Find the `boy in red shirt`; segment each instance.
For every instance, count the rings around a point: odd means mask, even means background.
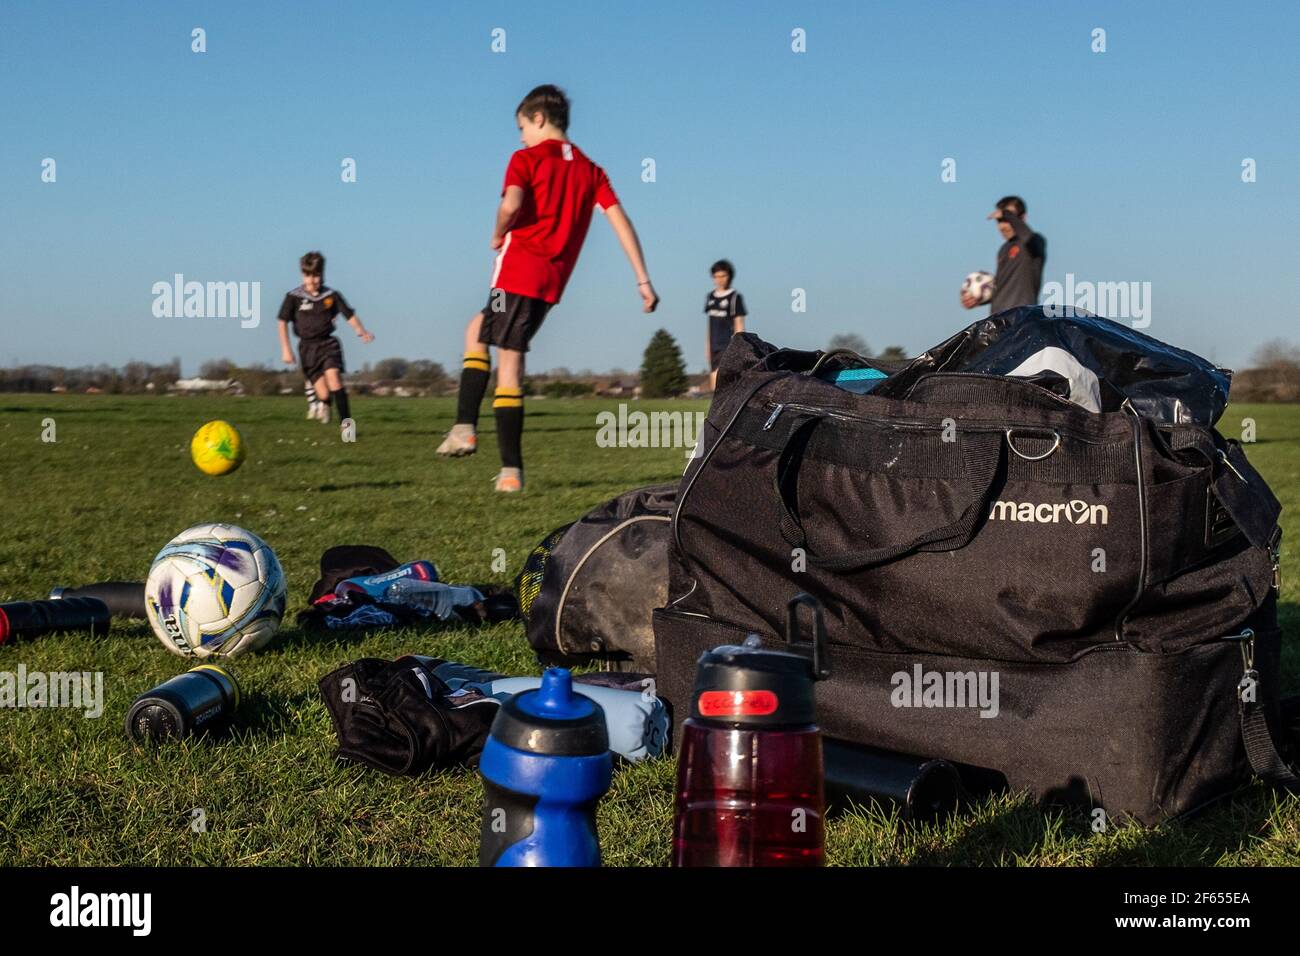
[[[516,120],[524,147],[513,154],[508,166],[490,247],[498,251],[488,304],[467,323],[456,422],[436,453],[451,457],[473,454],[477,447],[476,428],[480,405],[490,379],[489,345],[498,349],[498,376],[493,405],[502,463],[494,488],[504,493],[523,490],[521,442],[523,418],[522,380],[525,353],[551,307],[558,303],[581,250],[596,205],[602,209],[634,271],[645,313],[653,312],[659,301],[648,277],[639,241],[604,172],[568,140],[569,104],[563,92],[551,84],[530,90],[516,110]]]

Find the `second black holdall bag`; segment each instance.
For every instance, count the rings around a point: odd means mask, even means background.
[[[818,721],[826,736],[893,751],[924,754],[1005,774],[1008,784],[1047,802],[1102,808],[1110,816],[1151,824],[1193,810],[1249,782],[1253,771],[1283,785],[1297,783],[1287,752],[1275,745],[1281,640],[1276,618],[1280,505],[1237,445],[1201,423],[1164,423],[1142,416],[1128,400],[1090,412],[1036,382],[999,375],[937,372],[913,377],[904,394],[857,394],[834,384],[853,356],[781,350],[747,333],[734,338],[723,360],[701,447],[679,486],[670,547],[668,600],[654,615],[659,690],[681,718],[688,708],[696,660],[707,649],[755,634],[780,643],[789,599],[805,591],[823,605],[833,676],[818,686]]]
[[[515,584],[527,637],[542,665],[572,667],[595,662],[610,671],[652,672],[655,666],[651,611],[666,598],[669,523],[677,488],[674,483],[632,489],[594,508],[578,520],[553,530],[531,551]]]

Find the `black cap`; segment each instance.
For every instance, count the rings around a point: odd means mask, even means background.
[[[188,714],[188,707],[184,699],[168,689],[159,688],[150,694],[143,695],[132,704],[126,716],[125,725],[128,736],[140,743],[160,740],[171,737],[183,737],[192,730],[192,721]]]
[[[764,649],[758,635],[750,635],[743,645],[723,645],[705,653],[698,659],[695,687],[691,703],[691,719],[739,727],[798,727],[815,724],[814,685],[813,667],[808,657],[782,650]],[[745,693],[745,698],[739,701],[731,695]]]
[[[540,688],[512,695],[501,707],[491,726],[490,735],[506,746],[529,753],[560,756],[592,756],[606,753],[609,749],[608,733],[604,711],[594,700],[574,691],[570,671],[562,668],[550,668],[544,673]]]

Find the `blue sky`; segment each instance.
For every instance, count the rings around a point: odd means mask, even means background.
[[[345,292],[379,339],[367,347],[341,329],[350,365],[398,354],[458,365],[462,325],[484,301],[493,258],[487,245],[505,164],[518,143],[511,111],[531,85],[555,81],[573,97],[572,139],[605,168],[640,233],[663,304],[654,317],[641,314],[633,277],[604,221],[598,216],[569,289],[534,345],[531,368],[635,368],[654,328],[665,326],[682,342],[691,370],[702,368],[708,264],[721,255],[733,259],[755,331],[781,345],[816,348],[840,331],[918,352],[978,317],[957,305],[957,285],[970,269],[992,269],[999,238],[984,217],[998,196],[1018,192],[1050,247],[1045,279],[1151,282],[1151,335],[1238,366],[1267,338],[1298,338],[1296,241],[1300,222],[1300,72],[1294,68],[1300,13],[1294,4],[1108,3],[568,3],[67,3],[8,0],[0,13],[0,364],[182,360],[187,373],[208,357],[276,363],[275,312],[303,251],[319,247],[329,256],[328,282]],[[261,282],[261,326],[252,330],[231,319],[155,318],[151,287],[178,272],[193,280]],[[358,182],[340,181],[342,158],[356,158]],[[192,28],[206,29],[208,52],[191,53]],[[1106,53],[1090,51],[1092,28],[1106,29]],[[43,158],[57,160],[57,182],[41,182]],[[806,30],[807,53],[791,52],[792,29]],[[792,289],[806,289],[807,312],[791,312]],[[1240,181],[1244,157],[1257,161],[1257,182]],[[957,182],[941,183],[941,162],[956,159]],[[506,53],[491,52],[493,28],[506,30]],[[645,157],[656,161],[656,182],[640,179]]]

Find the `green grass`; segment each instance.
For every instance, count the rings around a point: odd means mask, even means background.
[[[510,583],[527,552],[544,533],[626,488],[677,477],[685,464],[681,449],[598,449],[595,416],[612,402],[531,401],[525,440],[529,490],[518,497],[494,496],[495,448],[488,416],[483,454],[458,463],[438,460],[431,453],[453,413],[449,400],[358,400],[359,443],[342,447],[336,429],[305,421],[301,400],[0,395],[0,600],[42,598],[52,585],[144,577],[153,554],[172,534],[194,523],[223,519],[247,526],[272,543],[288,574],[291,610],[301,608],[325,548],[340,543],[381,544],[401,560],[428,556],[450,580]],[[418,651],[513,673],[536,671],[519,624],[450,629],[435,636],[405,630],[323,639],[287,626],[272,649],[234,662],[249,701],[240,730],[228,739],[144,749],[127,744],[120,723],[134,695],[185,669],[142,625],[115,627],[107,637],[53,636],[0,649],[0,671],[103,671],[106,701],[100,720],[66,710],[0,710],[0,864],[138,865],[257,864],[467,865],[475,862],[481,790],[476,773],[461,769],[408,780],[335,763],[333,730],[315,686],[319,676],[349,659]],[[829,858],[834,864],[1250,864],[1300,864],[1300,801],[1257,786],[1190,821],[1148,830],[1122,827],[1094,836],[1083,814],[1042,814],[1022,798],[996,798],[939,827],[912,830],[875,811],[847,814],[829,823]],[[605,860],[612,865],[664,865],[669,855],[673,762],[665,760],[620,770],[599,812]],[[1259,441],[1248,450],[1287,508],[1284,566],[1295,567],[1296,515],[1300,513],[1300,406],[1239,406],[1224,416],[1225,432],[1235,433],[1243,416],[1256,419]],[[201,422],[221,416],[238,424],[249,453],[242,470],[223,478],[204,478],[188,462],[188,438]],[[1289,637],[1300,632],[1296,581],[1284,579],[1283,622]],[[703,403],[643,404],[638,407],[704,410]],[[1300,655],[1288,653],[1288,674],[1300,685]],[[191,829],[192,809],[204,808],[206,831]],[[54,420],[58,442],[41,442],[46,418]],[[497,548],[505,550],[508,572],[492,571]]]

